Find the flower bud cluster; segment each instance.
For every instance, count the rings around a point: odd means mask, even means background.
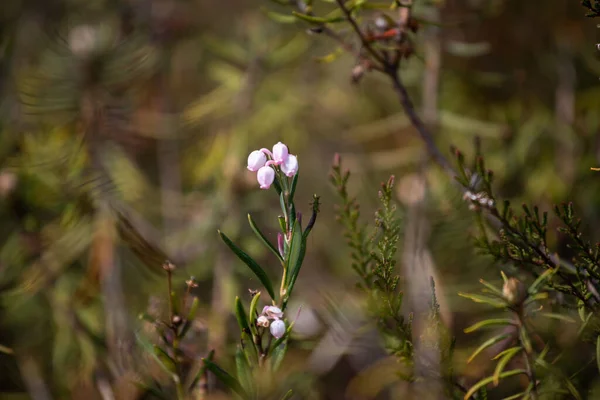
[[[276,173],[280,171],[287,177],[293,177],[298,172],[298,161],[297,156],[290,154],[288,148],[285,144],[279,142],[273,146],[272,152],[265,148],[253,151],[249,154],[247,162],[247,169],[253,172],[257,172],[257,180],[261,189],[269,189],[275,179]]]
[[[283,316],[283,313],[281,309],[275,306],[265,306],[260,316],[258,317],[256,322],[258,326],[266,328],[269,327],[272,335],[277,339],[281,338],[285,334],[286,330],[285,322],[282,320]]]
[[[495,204],[494,200],[489,197],[487,193],[483,192],[473,193],[470,191],[466,191],[463,196],[463,199],[471,201],[471,203],[468,208],[472,210],[477,210],[481,207],[492,208]]]

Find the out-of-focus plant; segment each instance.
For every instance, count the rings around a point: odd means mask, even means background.
[[[550,345],[545,345],[535,330],[536,320],[542,318],[556,319],[562,322],[571,324],[576,322],[566,313],[557,313],[547,312],[546,309],[551,307],[550,300],[555,293],[547,291],[547,285],[558,271],[558,267],[542,273],[528,288],[516,278],[509,278],[503,273],[503,287],[499,288],[483,280],[479,281],[485,286],[482,294],[458,293],[465,298],[500,309],[511,314],[512,318],[491,318],[480,321],[465,329],[466,334],[486,328],[495,327],[505,327],[502,331],[489,338],[477,348],[469,358],[469,362],[486,350],[499,343],[501,347],[495,349],[492,356],[497,362],[492,375],[484,378],[473,385],[465,395],[466,400],[476,393],[484,390],[487,385],[492,384],[496,387],[505,379],[523,374],[526,378],[525,389],[507,398],[526,398],[537,399],[544,394],[556,393],[570,395],[577,399],[582,397],[569,377],[560,371],[560,367],[556,365],[557,358],[553,361],[547,361],[551,353]],[[580,332],[586,327],[589,320],[581,322]]]
[[[465,391],[455,379],[452,364],[454,341],[441,320],[439,306],[435,292],[435,284],[431,278],[432,295],[425,329],[420,338],[414,338],[412,330],[412,312],[405,318],[406,310],[402,308],[403,295],[399,285],[401,277],[396,267],[396,251],[401,238],[401,221],[397,214],[397,207],[393,199],[394,177],[381,184],[379,195],[381,208],[376,211],[373,233],[367,233],[367,225],[360,221],[360,208],[357,200],[348,194],[348,182],[351,172],[342,168],[340,155],[336,155],[330,176],[330,180],[338,195],[341,203],[337,208],[337,219],[345,228],[344,235],[351,250],[352,267],[361,279],[357,286],[366,297],[370,316],[377,326],[384,340],[384,344],[389,354],[397,357],[399,364],[396,373],[402,379],[411,382],[425,380],[429,377],[442,378],[444,394],[450,398],[459,398],[458,394]],[[424,376],[418,376],[415,372],[414,343],[417,339],[421,343],[439,354],[440,364],[425,361],[426,371]]]

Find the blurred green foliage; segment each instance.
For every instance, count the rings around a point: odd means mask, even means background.
[[[434,262],[442,317],[457,337],[454,369],[472,384],[484,376],[489,364],[467,366],[466,359],[482,343],[461,331],[488,310],[458,297],[457,292],[472,290],[482,277],[499,284],[497,265],[476,253],[469,235],[477,229],[470,211],[458,192],[436,166],[424,165],[425,150],[383,77],[367,73],[356,86],[351,79],[356,60],[323,37],[307,31],[311,23],[294,17],[285,7],[264,1],[132,0],[13,0],[0,3],[0,343],[0,397],[5,399],[27,390],[32,398],[104,398],[107,383],[116,399],[143,398],[132,382],[150,375],[165,383],[163,374],[138,346],[134,334],[146,331],[137,314],[153,307],[164,310],[165,277],[160,265],[169,257],[178,267],[172,282],[180,289],[191,274],[198,278],[199,318],[186,350],[203,357],[216,348],[216,359],[226,364],[237,340],[232,304],[236,296],[260,285],[218,240],[217,227],[273,272],[278,269],[245,222],[248,211],[260,224],[277,216],[278,203],[264,197],[244,165],[247,154],[261,143],[285,141],[299,158],[303,177],[295,199],[307,209],[313,193],[322,193],[320,223],[309,240],[309,250],[295,293],[316,321],[306,322],[304,340],[290,343],[285,371],[303,371],[296,385],[307,398],[343,398],[342,393],[385,393],[390,368],[370,330],[348,322],[353,303],[331,305],[331,299],[364,300],[354,288],[356,277],[334,215],[335,196],[326,177],[334,152],[341,152],[354,177],[348,189],[361,202],[363,216],[372,216],[377,206],[376,187],[392,173],[396,176],[395,196],[403,205],[414,191],[415,175],[425,179],[424,211],[428,233],[425,243]],[[423,84],[432,60],[425,44],[432,40],[440,46],[434,138],[444,153],[453,144],[469,156],[482,153],[495,175],[494,188],[499,198],[538,204],[543,211],[560,201],[572,201],[583,222],[580,229],[592,242],[600,239],[598,175],[588,169],[600,163],[599,131],[600,63],[596,53],[597,27],[576,0],[529,2],[519,0],[415,1],[415,14],[422,28],[415,36],[415,56],[403,64],[401,75],[417,105],[425,104],[429,96]],[[336,354],[314,354],[343,321],[357,338]],[[597,374],[585,369],[576,389],[592,398],[598,390]],[[572,255],[566,235],[550,235],[547,245],[566,257]],[[573,333],[568,329],[551,333],[547,337],[567,349]],[[318,355],[333,365],[327,370],[306,367]],[[389,3],[373,1],[366,18],[389,8]],[[313,2],[319,16],[334,9],[331,1]],[[581,366],[575,350],[562,358],[574,369]],[[405,389],[394,387],[386,394],[394,398]],[[382,381],[368,381],[376,368]],[[559,220],[549,219],[549,230],[558,227]],[[273,242],[277,232],[264,232]],[[399,281],[402,290],[412,283]],[[340,34],[351,37],[345,26]]]

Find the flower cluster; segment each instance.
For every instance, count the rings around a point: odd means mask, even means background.
[[[257,325],[265,328],[270,326],[270,331],[273,336],[277,339],[281,338],[285,333],[286,329],[285,322],[280,318],[283,318],[283,313],[281,309],[275,306],[265,306],[261,314],[257,319]]]
[[[263,148],[259,150],[252,151],[248,157],[248,164],[247,169],[253,172],[257,172],[257,180],[261,189],[269,189],[273,183],[276,175],[280,172],[288,177],[292,177],[298,172],[298,161],[296,155],[289,154],[288,147],[284,144],[279,142],[273,146],[273,151]]]

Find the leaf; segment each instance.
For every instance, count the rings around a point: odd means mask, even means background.
[[[242,261],[251,269],[270,295],[272,299],[275,299],[275,296],[271,282],[263,269],[248,255],[233,243],[225,234],[220,231],[218,232],[222,239],[228,246],[238,257]]]
[[[161,366],[170,374],[177,374],[177,369],[175,361],[162,349],[154,344],[153,349],[155,355],[160,362]]]
[[[484,387],[493,381],[494,377],[490,376],[481,380],[471,387],[465,395],[463,400],[467,400],[480,389]],[[513,370],[504,372],[498,377],[501,379],[521,374],[526,374],[527,372],[523,369]]]
[[[278,370],[285,356],[287,349],[287,343],[283,343],[278,346],[274,348],[271,355],[271,359],[272,371],[275,372]]]
[[[241,384],[243,388],[251,394],[254,392],[254,380],[252,374],[251,368],[248,362],[248,360],[241,347],[242,346],[238,346],[235,356],[235,360],[238,379]]]
[[[494,286],[488,282],[482,279],[480,279],[479,282],[485,286],[491,291],[502,298],[504,298],[504,295],[502,291]]]
[[[297,171],[292,180],[289,197],[289,201],[292,202],[293,202],[294,196],[296,191],[297,183],[298,183],[299,171],[298,173]]]
[[[212,372],[217,378],[220,381],[226,386],[235,392],[239,395],[244,399],[249,399],[248,393],[244,389],[239,382],[239,381],[232,376],[213,362],[203,357],[202,361],[208,370]]]
[[[291,388],[282,398],[281,400],[289,400],[293,395],[293,391]]]
[[[293,15],[279,13],[271,11],[266,11],[267,16],[274,21],[279,23],[286,24],[292,24],[296,22],[297,18]]]
[[[196,316],[200,303],[198,297],[194,297],[193,301],[187,316],[184,324],[179,334],[179,338],[183,338],[189,330]]]
[[[515,355],[519,353],[523,348],[519,346],[507,350],[504,355],[497,364],[493,376],[493,382],[495,386],[498,386],[501,374],[506,366]]]
[[[568,390],[571,394],[576,400],[582,400],[580,393],[578,391],[571,381],[567,378],[564,378],[564,380]]]
[[[237,320],[241,330],[245,332],[250,332],[250,327],[248,321],[248,319],[242,304],[240,298],[236,296],[235,303],[235,312]]]
[[[250,305],[249,316],[249,322],[252,328],[253,326],[254,328],[256,316],[256,312],[259,298],[260,298],[261,293],[259,290],[253,297]]]
[[[572,323],[573,323],[577,322],[572,318],[568,316],[560,314],[554,313],[539,313],[539,315],[544,316],[544,317],[554,319],[561,320]]]
[[[530,304],[536,301],[547,299],[549,296],[548,292],[539,292],[528,297],[526,301],[523,303],[526,305]]]
[[[207,368],[205,363],[203,362],[194,377],[194,378],[188,386],[188,390],[190,390],[194,389],[197,385],[199,381],[206,372]],[[208,355],[205,359],[212,361],[214,358],[214,350],[211,350]]]
[[[254,232],[264,245],[271,250],[272,253],[277,257],[280,262],[283,262],[283,259],[279,253],[279,252],[275,246],[270,242],[260,230],[253,219],[249,213],[248,215],[248,219],[250,226]]]
[[[510,319],[487,319],[489,320],[484,320],[476,323],[467,328],[463,329],[465,333],[470,333],[487,326],[504,325],[515,325],[514,321]]]
[[[528,290],[529,294],[535,294],[537,291],[540,285],[546,280],[550,278],[557,272],[559,267],[554,268],[546,270],[532,283]]]
[[[312,16],[293,11],[292,14],[297,18],[304,21],[314,24],[318,24],[335,23],[343,22],[347,19],[344,17],[339,17],[325,18]]]
[[[260,358],[257,350],[255,346],[252,337],[248,334],[242,331],[241,338],[242,347],[246,356],[250,363],[251,359],[253,363],[258,363]]]
[[[459,292],[458,295],[462,297],[467,298],[475,302],[487,304],[497,308],[504,308],[508,306],[508,304],[506,301],[495,298],[482,295],[472,294]]]
[[[292,291],[301,268],[306,251],[306,241],[302,234],[301,226],[299,221],[296,221],[292,233],[292,240],[290,245],[289,256],[287,263],[287,269],[288,273],[286,289],[286,295],[288,299]]]
[[[499,334],[489,339],[479,346],[472,354],[467,361],[467,363],[469,363],[478,355],[484,350],[489,347],[511,336],[510,334]]]
[[[520,340],[524,347],[527,353],[531,353],[533,350],[530,338],[526,329],[519,329],[519,334]]]

